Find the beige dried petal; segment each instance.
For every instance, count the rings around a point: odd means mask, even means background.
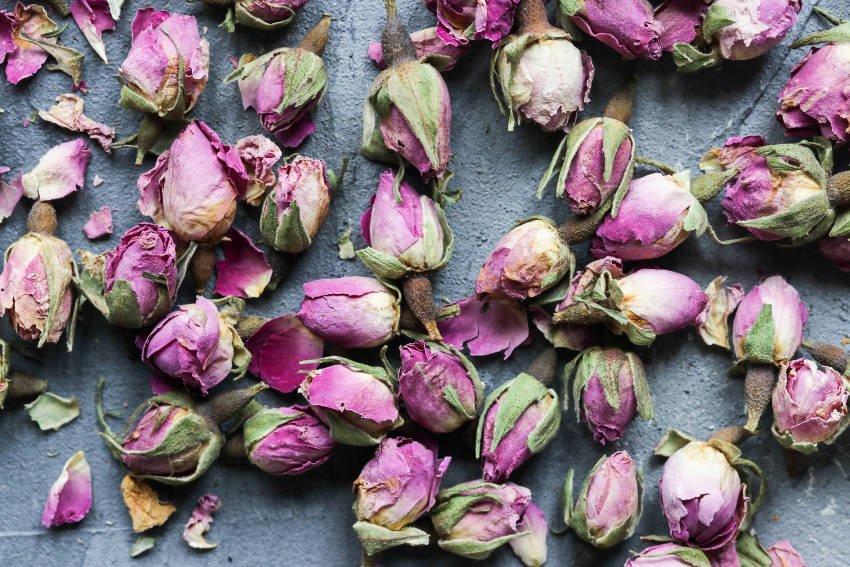
[[[143,480],[126,475],[121,482],[121,491],[124,502],[128,508],[133,524],[133,528],[136,533],[140,533],[165,523],[176,510],[175,506],[169,502],[160,501],[155,491]]]

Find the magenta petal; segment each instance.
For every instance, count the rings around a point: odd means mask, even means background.
[[[84,225],[83,229],[87,237],[92,240],[112,234],[113,230],[112,217],[111,212],[108,206],[105,206],[100,209],[91,213],[88,222]]]
[[[287,314],[266,322],[247,339],[245,346],[252,354],[249,370],[274,389],[284,393],[294,391],[305,378],[301,370],[316,370],[318,363],[301,364],[301,361],[321,358],[323,350],[323,341],[314,334],[293,314]]]
[[[595,325],[565,324],[555,325],[551,315],[540,307],[533,307],[529,309],[532,317],[532,321],[540,333],[556,348],[565,348],[576,351],[582,351],[600,343],[601,335],[599,327]]]
[[[265,258],[263,251],[256,247],[252,241],[247,235],[235,228],[231,228],[219,243],[224,255],[224,260],[216,262],[216,268],[218,276],[214,292],[223,296],[229,295],[245,298],[255,298],[260,296],[270,281],[273,271]]]
[[[218,544],[211,544],[207,542],[203,536],[208,532],[213,521],[212,515],[220,508],[221,504],[220,500],[216,495],[210,494],[204,494],[199,500],[190,517],[183,531],[183,539],[187,542],[190,547],[197,549],[208,549],[215,548]]]
[[[149,378],[152,392],[155,395],[161,395],[173,390],[176,388],[176,383],[172,378],[157,371],[154,371]]]
[[[788,540],[783,540],[772,545],[767,551],[773,562],[770,567],[806,567],[802,556],[796,551]]]
[[[60,475],[51,488],[44,510],[41,523],[48,528],[69,523],[76,523],[85,518],[91,506],[92,495],[91,490],[91,469],[84,457],[84,453],[80,451],[74,455],[66,462]]]
[[[0,11],[0,64],[4,61],[7,55],[15,50],[14,31],[16,20],[14,16],[4,11]]]
[[[309,114],[305,114],[296,122],[284,130],[276,130],[274,133],[279,142],[285,147],[290,148],[294,148],[300,145],[307,136],[316,130],[315,124]]]
[[[655,19],[661,24],[662,28],[660,39],[660,44],[663,51],[671,51],[675,43],[691,43],[696,36],[696,29],[701,25],[701,16],[708,8],[708,4],[702,0],[666,0],[655,8]]]
[[[8,184],[2,181],[2,175],[10,170],[6,167],[0,167],[0,222],[1,222],[12,215],[17,204],[23,194],[23,186],[19,179],[17,183]],[[1,17],[3,12],[0,12]]]
[[[30,77],[36,73],[48,58],[48,53],[42,48],[34,44],[21,39],[17,36],[23,33],[31,37],[51,43],[56,43],[56,38],[44,38],[44,34],[55,31],[58,27],[55,22],[50,19],[42,6],[32,4],[25,7],[19,2],[15,5],[14,16],[15,20],[14,37],[14,50],[9,53],[6,63],[6,79],[13,84],[17,84],[23,79]]]
[[[103,61],[108,63],[104,44],[101,36],[103,31],[116,29],[107,0],[74,0],[70,10],[72,16],[94,51]]]
[[[53,147],[45,153],[35,168],[24,175],[22,179],[24,196],[34,200],[48,201],[62,198],[76,191],[84,186],[85,174],[90,158],[91,153],[84,139],[80,138]]]
[[[473,356],[482,356],[504,351],[504,359],[508,358],[516,347],[524,343],[529,338],[529,330],[525,311],[518,302],[508,301],[481,301],[474,296],[455,303],[460,309],[460,313],[455,317],[439,322],[438,327],[446,343],[462,349],[465,345]]]

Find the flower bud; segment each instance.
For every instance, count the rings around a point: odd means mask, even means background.
[[[468,44],[470,40],[476,40],[487,39],[497,45],[505,36],[509,34],[514,23],[514,13],[518,0],[433,0],[425,2],[427,7],[435,13],[438,23],[437,32],[440,37],[450,44],[462,46]]]
[[[142,359],[159,374],[181,380],[185,387],[199,389],[204,396],[232,372],[238,378],[243,376],[250,361],[250,354],[244,347],[241,339],[234,328],[234,318],[230,312],[219,313],[214,302],[199,296],[195,303],[183,305],[164,318],[144,339],[139,338]]]
[[[652,546],[636,554],[625,563],[625,567],[712,567],[709,559],[703,551],[697,548],[684,546],[674,543],[665,543],[660,545]],[[703,0],[693,0],[701,2]]]
[[[821,254],[834,262],[839,269],[843,271],[850,271],[850,239],[846,236],[823,238],[818,242],[818,247]]]
[[[390,169],[381,174],[378,190],[371,198],[369,207],[361,218],[362,235],[369,248],[359,251],[358,255],[363,263],[380,278],[399,279],[412,273],[437,271],[442,268],[449,260],[453,243],[452,233],[448,226],[443,208],[428,197],[420,194],[403,180],[400,184],[397,192],[393,189],[395,175]]]
[[[557,433],[560,423],[560,410],[557,393],[530,375],[521,373],[492,392],[486,399],[478,425],[476,440],[476,458],[481,459],[485,481],[490,482],[503,482],[531,456],[543,450]]]
[[[400,347],[401,365],[399,372],[399,398],[403,400],[412,420],[434,433],[448,433],[457,429],[463,424],[476,418],[483,400],[484,388],[474,367],[469,360],[453,347],[446,347],[437,343],[418,341]]]
[[[560,237],[556,228],[550,221],[537,218],[533,218],[515,227],[500,240],[480,270],[476,284],[476,293],[480,299],[513,299],[522,300],[535,297],[558,283],[569,270],[575,260],[568,246]]]
[[[139,177],[138,186],[140,197],[137,205],[141,213],[149,216],[158,224],[172,231],[182,240],[214,244],[228,231],[235,215],[237,200],[245,196],[249,179],[243,163],[236,149],[222,143],[218,135],[203,122],[195,120],[182,131],[169,150],[162,153],[153,168]]]
[[[661,55],[660,36],[664,27],[654,18],[652,5],[646,0],[627,0],[614,4],[601,0],[577,0],[579,1],[559,5],[561,9],[581,31],[597,39],[610,47],[627,59],[639,58],[653,60],[659,59]]]
[[[309,372],[298,390],[305,397],[318,417],[329,424],[332,437],[338,442],[349,445],[366,446],[378,444],[388,432],[401,424],[392,378],[386,369],[364,365],[338,357],[329,357],[310,362],[335,362],[331,365]]]
[[[282,152],[279,147],[263,135],[251,135],[238,140],[235,147],[239,154],[247,175],[248,183],[244,198],[247,203],[253,206],[259,206],[264,200],[267,190],[275,184],[276,179],[273,167],[282,157]]]
[[[770,567],[806,567],[803,559],[799,553],[795,550],[788,540],[784,540],[776,543],[769,548],[767,552],[773,562]]]
[[[742,483],[738,472],[730,463],[726,454],[717,448],[714,444],[692,441],[674,453],[665,464],[659,484],[661,503],[672,537],[680,542],[707,550],[719,549],[735,539],[746,516],[747,506],[746,485]]]
[[[574,508],[572,501],[572,492],[573,470],[568,473],[565,488],[566,493],[564,513],[565,522],[582,539],[596,548],[609,548],[631,537],[640,520],[643,494],[642,474],[627,451],[619,451],[609,456],[600,458],[587,477]]]
[[[615,256],[627,261],[653,259],[664,255],[673,250],[688,238],[692,232],[700,236],[708,226],[708,219],[702,206],[690,191],[690,175],[687,170],[673,175],[652,174],[633,180],[614,217],[608,215],[596,231],[596,237],[593,241],[591,252],[596,258]]]
[[[738,171],[727,185],[722,207],[729,221],[746,229],[759,240],[771,241],[789,239],[791,244],[802,244],[815,240],[826,233],[832,223],[834,213],[826,191],[827,174],[810,148],[804,145],[785,144],[764,146],[764,138],[757,136],[729,138],[723,148],[711,150],[700,163],[700,167],[708,173]]]
[[[155,115],[170,120],[180,120],[194,107],[208,80],[209,62],[209,44],[206,39],[200,38],[195,17],[165,12],[148,7],[138,10],[132,24],[132,43],[126,58],[119,68],[119,80],[122,84],[120,104],[122,108]]]
[[[71,316],[73,297],[71,284],[76,268],[71,251],[63,240],[41,232],[29,232],[15,242],[6,250],[4,267],[0,277],[0,316],[8,312],[10,325],[21,338],[28,341],[38,340],[38,346],[58,342]]]
[[[549,531],[549,527],[542,510],[530,501],[528,506],[516,528],[521,532],[527,532],[526,534],[510,541],[509,545],[514,553],[526,567],[542,567],[547,560],[547,538]]]
[[[806,307],[800,300],[798,292],[779,275],[773,275],[765,278],[746,295],[738,306],[733,323],[733,347],[737,359],[778,365],[792,358],[803,341],[803,327],[808,317]]]
[[[829,366],[820,371],[814,362],[806,359],[800,358],[783,365],[780,370],[778,383],[773,391],[772,402],[774,417],[773,434],[783,446],[805,453],[815,452],[818,443],[823,442],[830,444],[843,430],[847,423],[847,405],[849,382],[837,372]]]
[[[657,335],[682,329],[691,325],[707,303],[707,296],[693,280],[686,276],[673,271],[656,269],[640,269],[617,280],[617,284],[622,294],[621,312],[631,321],[636,321],[639,326],[650,329]]]
[[[586,422],[595,441],[603,445],[621,438],[637,411],[645,420],[654,419],[654,412],[643,365],[637,355],[614,348],[603,349],[599,347],[593,347],[583,352],[580,356],[573,385],[573,396],[577,418]],[[570,379],[565,370],[565,378]]]
[[[234,7],[234,18],[237,24],[261,30],[271,30],[278,29],[289,24],[296,14],[309,0],[235,0]]]
[[[294,157],[289,163],[277,169],[278,180],[264,200],[260,220],[260,229],[263,236],[275,250],[292,253],[301,253],[309,247],[328,215],[331,197],[330,183],[324,161],[300,156]]]
[[[243,425],[245,449],[249,460],[263,471],[273,475],[297,475],[313,469],[323,464],[329,459],[337,444],[331,436],[329,427],[319,419],[309,407],[297,405],[291,407],[265,408],[248,418]]]
[[[494,484],[482,481],[470,481],[440,491],[435,505],[430,514],[431,520],[438,537],[438,545],[446,551],[472,559],[486,559],[499,546],[531,533],[523,521],[524,516],[531,504],[531,494],[528,489],[509,482],[504,484]]]
[[[384,344],[397,335],[400,316],[400,296],[398,291],[385,285],[376,279],[357,276],[316,280],[304,284],[305,298],[297,315],[306,327],[326,342],[346,348],[368,348]]]

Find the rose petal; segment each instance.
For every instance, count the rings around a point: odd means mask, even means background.
[[[84,453],[80,451],[73,456],[66,462],[60,475],[51,488],[44,510],[41,523],[48,528],[69,523],[75,523],[81,521],[87,514],[91,506],[91,470],[84,457]]]
[[[516,347],[524,343],[529,337],[528,323],[524,309],[519,303],[510,301],[482,301],[473,296],[455,303],[460,309],[460,313],[455,317],[438,322],[438,327],[446,343],[461,349],[466,346],[472,355],[482,356],[504,351],[504,359],[508,358]]]
[[[14,50],[9,52],[6,62],[6,79],[13,84],[17,84],[22,80],[35,74],[48,58],[48,54],[43,48],[19,38],[19,34],[23,33],[35,39],[39,39],[48,43],[56,43],[56,38],[44,38],[44,34],[55,31],[58,27],[56,23],[48,17],[46,10],[41,6],[34,4],[25,7],[19,2],[15,5],[14,16],[16,22],[14,30]]]
[[[216,268],[218,276],[214,292],[223,296],[229,295],[245,298],[255,298],[260,296],[270,281],[272,276],[273,270],[265,258],[263,251],[256,247],[252,241],[247,235],[235,228],[231,228],[220,242],[220,246],[225,260],[216,262]]]
[[[296,389],[305,378],[301,370],[314,370],[319,367],[317,363],[301,364],[302,360],[313,360],[321,357],[323,350],[323,341],[308,329],[294,314],[287,314],[267,321],[247,339],[245,345],[252,355],[249,370],[270,386],[281,392],[290,392]]]
[[[206,494],[201,496],[183,532],[183,538],[193,549],[211,549],[217,547],[217,544],[208,543],[203,536],[208,532],[213,521],[212,514],[220,508],[221,504],[219,498],[212,494]]]
[[[94,51],[104,62],[108,63],[105,46],[101,37],[104,30],[114,30],[115,26],[107,0],[75,0],[69,8],[72,16]]]
[[[0,167],[0,222],[1,222],[12,215],[18,202],[23,194],[23,185],[20,178],[15,182],[10,184],[3,182],[2,175],[10,170],[6,167]],[[0,12],[0,19],[2,16],[2,12]],[[0,62],[3,60],[0,57]]]
[[[46,121],[56,124],[71,131],[84,133],[100,144],[107,153],[111,152],[109,146],[115,137],[115,129],[95,121],[83,114],[84,100],[72,94],[63,94],[56,98],[56,103],[47,111],[39,111],[39,117]]]
[[[534,325],[555,348],[565,348],[576,351],[581,351],[600,343],[600,331],[598,326],[592,325],[567,324],[555,325],[550,314],[540,307],[531,307],[530,311]]]
[[[468,53],[471,45],[454,45],[445,41],[438,33],[435,27],[415,31],[410,34],[410,38],[413,43],[417,59],[418,58],[434,54],[448,57],[449,61],[440,67],[440,71],[450,71],[455,65],[460,57]],[[380,68],[385,69],[386,67],[380,42],[370,42],[367,54]]]
[[[112,217],[111,212],[108,206],[105,206],[100,209],[91,213],[88,222],[84,225],[83,229],[87,237],[92,240],[97,239],[112,234],[113,230]]]
[[[74,192],[83,187],[86,169],[91,155],[85,140],[80,138],[53,147],[41,158],[36,168],[22,176],[23,194],[28,198],[35,200],[48,201],[62,198]]]
[[[157,526],[163,525],[176,510],[175,506],[169,502],[160,501],[155,490],[148,485],[144,480],[127,475],[121,481],[121,492],[123,500],[128,509],[132,521],[134,532],[140,533]]]

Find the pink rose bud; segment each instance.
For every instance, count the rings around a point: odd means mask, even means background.
[[[214,302],[199,296],[195,303],[181,306],[163,319],[144,339],[140,336],[142,360],[154,369],[158,374],[180,380],[186,388],[200,389],[202,396],[232,373],[238,378],[244,375],[250,361],[250,354],[244,346],[234,327],[236,317],[229,306],[220,313]]]
[[[726,454],[708,443],[692,441],[671,455],[664,466],[662,476],[658,483],[662,508],[667,519],[671,536],[679,542],[709,550],[719,549],[735,539],[746,516],[747,506],[746,485],[742,483],[739,474],[729,461]]]
[[[209,67],[209,43],[199,35],[197,23],[194,17],[180,14],[172,14],[147,7],[138,11],[132,23],[132,43],[126,58],[119,68],[119,79],[122,85],[120,104],[122,108],[155,115],[170,120],[181,120],[195,105],[207,83]]]
[[[557,393],[529,374],[521,374],[497,388],[486,399],[478,425],[476,440],[476,458],[481,459],[485,481],[490,482],[503,482],[520,466],[533,455],[543,450],[556,435],[560,424],[560,410]]]
[[[451,461],[451,457],[438,459],[436,445],[427,445],[405,437],[384,439],[377,449],[374,457],[365,464],[359,476],[354,482],[355,501],[354,511],[357,521],[353,526],[367,553],[372,554],[405,543],[413,545],[427,545],[429,538],[427,532],[408,526],[434,506],[441,481]],[[423,541],[416,541],[417,536]]]
[[[662,27],[660,38],[661,49],[666,52],[672,51],[674,45],[678,43],[690,44],[696,37],[696,30],[701,26],[701,16],[709,7],[704,0],[664,0],[655,9],[655,19]]]
[[[399,372],[399,398],[404,401],[411,419],[431,431],[437,433],[448,433],[457,429],[463,424],[476,418],[483,400],[484,387],[479,378],[476,370],[469,360],[453,347],[446,347],[436,343],[417,341],[400,347],[401,365]]]
[[[661,55],[660,36],[664,28],[654,17],[652,5],[646,0],[626,0],[614,4],[601,0],[579,0],[560,4],[560,9],[582,31],[607,45],[628,59],[639,58],[653,60],[659,59]]]
[[[795,23],[802,4],[802,0],[716,0],[709,10],[709,14],[716,13],[733,22],[721,27],[715,33],[714,38],[724,59],[737,60],[749,60],[764,54],[780,42]],[[707,15],[706,20],[712,19]]]
[[[805,306],[800,300],[798,292],[779,275],[773,275],[765,278],[746,295],[738,306],[733,323],[733,348],[738,359],[778,365],[791,359],[802,343],[803,337],[803,327],[807,320],[808,314]]]
[[[596,548],[608,548],[620,543],[632,536],[640,520],[643,494],[642,474],[627,451],[619,451],[609,456],[600,458],[587,477],[574,507],[572,500],[573,471],[569,470],[565,484],[564,518],[567,524],[582,539]]]
[[[674,543],[665,543],[660,545],[652,546],[635,555],[626,562],[624,567],[705,567],[711,565],[709,558],[703,551],[698,548],[684,546]],[[719,565],[715,567],[730,567]],[[695,0],[701,2],[704,0]]]
[[[309,372],[298,390],[307,400],[318,417],[330,425],[331,434],[336,441],[347,445],[366,446],[378,444],[388,432],[402,423],[399,413],[392,376],[387,369],[360,364],[338,357],[329,357],[310,362],[335,362],[331,365]]]
[[[277,169],[278,180],[263,202],[260,220],[260,229],[265,239],[278,251],[293,253],[300,253],[308,248],[326,219],[329,212],[331,197],[331,185],[324,160],[303,157],[299,155],[283,166]]]
[[[85,458],[84,453],[80,451],[71,457],[65,464],[60,475],[51,488],[42,516],[42,524],[48,528],[61,525],[80,522],[85,518],[90,509],[92,501],[91,478],[91,469]]]
[[[802,557],[793,547],[787,539],[776,543],[766,550],[772,560],[771,567],[806,567]]]
[[[511,299],[522,300],[535,297],[558,283],[569,270],[574,258],[568,246],[561,238],[555,226],[550,222],[539,219],[532,219],[515,227],[500,240],[480,270],[476,284],[476,293],[480,299]]]
[[[664,255],[676,248],[692,234],[701,235],[708,226],[708,219],[702,206],[690,191],[690,173],[685,171],[672,175],[652,174],[632,180],[628,191],[620,204],[616,217],[608,215],[597,230],[591,251],[595,258],[615,256],[627,261],[653,259]]]
[[[297,13],[309,0],[234,0],[234,19],[237,24],[261,30],[271,30],[278,29],[290,23]],[[216,0],[209,0],[211,4],[221,3]]]
[[[511,539],[509,543],[513,552],[526,567],[542,567],[547,560],[547,539],[549,532],[549,527],[542,510],[530,501],[528,506],[516,528],[521,532],[527,532],[526,534],[515,539]]]
[[[328,343],[347,348],[367,348],[383,345],[397,335],[400,316],[400,297],[397,291],[388,287],[376,279],[357,276],[316,280],[304,284],[305,298],[297,315],[307,328]]]
[[[531,504],[531,493],[528,489],[509,482],[504,484],[494,484],[478,480],[467,482],[439,491],[436,503],[430,514],[431,520],[438,537],[438,545],[444,550],[467,558],[479,560],[488,558],[495,549],[506,543],[531,533],[531,529],[523,520]]]
[[[447,58],[439,61],[438,67],[442,71],[448,71],[452,69],[460,58],[468,53],[470,48],[470,44],[455,45],[442,37],[439,29],[435,27],[430,27],[410,33],[410,39],[413,44],[417,58],[428,57],[432,55],[437,55]],[[386,69],[387,64],[383,56],[383,50],[380,42],[370,42],[367,55],[382,69]],[[435,66],[438,61],[434,61]]]
[[[396,193],[393,187],[395,176],[392,170],[387,170],[381,174],[377,193],[371,197],[370,206],[360,220],[362,235],[369,248],[358,252],[361,261],[380,278],[398,279],[411,273],[430,272],[441,269],[449,261],[452,235],[447,223],[444,209],[427,196],[421,195],[407,183],[402,180]]]
[[[214,244],[228,231],[235,215],[237,200],[244,198],[249,180],[239,153],[234,147],[223,144],[218,135],[203,122],[195,120],[182,131],[169,150],[162,153],[153,168],[139,177],[138,186],[140,197],[137,205],[141,213],[149,216],[158,224],[172,231],[183,240]]]
[[[801,357],[782,366],[772,397],[774,416],[773,434],[783,446],[805,453],[816,451],[818,442],[829,444],[842,432],[847,423],[847,405],[849,382],[840,374],[830,367],[819,370],[814,362]]]
[[[820,253],[834,262],[839,269],[843,271],[850,271],[850,239],[845,235],[840,237],[834,237],[824,238],[819,241],[818,246]]]
[[[244,446],[249,460],[263,471],[273,475],[294,475],[301,474],[322,465],[329,459],[337,444],[331,436],[329,427],[318,418],[309,407],[297,405],[292,407],[266,408],[251,416],[244,424]]]
[[[654,419],[654,411],[642,362],[635,354],[614,348],[593,347],[583,352],[577,363],[577,369],[572,388],[577,418],[587,423],[595,441],[603,445],[620,439],[637,412],[644,420]],[[569,380],[569,375],[565,369],[565,379]]]
[[[763,137],[758,136],[729,138],[723,148],[713,149],[701,160],[700,167],[708,173],[725,172],[735,174],[727,185],[722,207],[729,221],[748,230],[756,238],[767,241],[789,239],[790,244],[803,244],[820,238],[829,230],[834,214],[826,189],[827,173],[819,163],[815,153],[806,145],[781,145],[765,146]]]
[[[246,202],[253,206],[259,206],[263,201],[269,188],[275,185],[276,179],[273,167],[282,158],[282,152],[279,147],[263,135],[251,135],[238,140],[235,147],[239,154],[244,166],[248,180],[248,186],[244,197]]]
[[[640,269],[616,281],[623,294],[622,311],[631,321],[639,321],[638,326],[651,329],[655,334],[662,334],[682,329],[693,324],[696,318],[703,309],[707,301],[707,296],[693,280],[686,276],[673,271],[656,269]]]
[[[488,39],[497,46],[501,40],[510,33],[514,23],[514,12],[519,0],[426,0],[425,5],[436,14],[438,23],[437,32],[440,37],[450,44],[462,46],[468,44],[470,40]]]

